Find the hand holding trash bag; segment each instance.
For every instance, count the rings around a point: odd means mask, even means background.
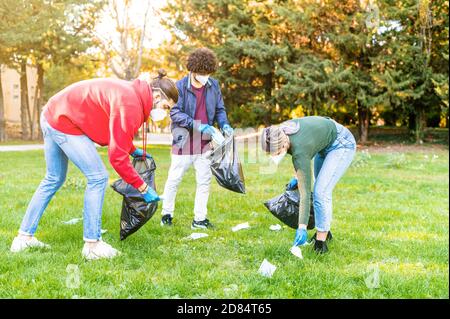
[[[134,158],[142,157],[144,153],[142,149],[138,148],[136,148],[136,150],[130,155]],[[146,157],[147,158],[149,159],[153,157],[148,153],[145,153]]]
[[[200,124],[198,127],[198,131],[199,131],[204,134],[212,135],[215,134],[215,131],[213,127],[207,124]]]
[[[123,196],[122,208],[120,224],[120,239],[123,240],[143,226],[154,214],[157,210],[159,198],[155,191],[156,187],[155,182],[155,176],[156,164],[152,158],[146,158],[138,157],[133,160],[133,165],[136,170],[143,179],[147,186],[147,190],[144,189],[144,195],[142,193],[131,185],[120,179],[114,182],[111,186],[114,190]]]
[[[152,188],[147,185],[147,190],[143,193],[142,194],[143,197],[145,202],[148,203],[150,203],[160,201],[160,197],[158,195]]]
[[[200,124],[197,128],[197,130],[201,132],[202,134],[206,134],[210,136],[217,144],[222,144],[225,140],[221,133],[213,127],[207,124]]]
[[[233,135],[234,131],[234,130],[229,124],[225,124],[222,128],[223,133],[227,136],[229,136]]]

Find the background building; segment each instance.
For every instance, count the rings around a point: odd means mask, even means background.
[[[7,135],[9,139],[20,138],[21,122],[21,106],[20,75],[18,71],[14,69],[1,66],[0,69],[1,82],[3,86],[3,94]],[[28,94],[30,106],[34,104],[36,84],[37,82],[37,73],[35,68],[28,65],[27,70]]]

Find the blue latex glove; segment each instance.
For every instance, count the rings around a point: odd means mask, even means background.
[[[297,229],[296,232],[294,241],[293,246],[301,246],[306,244],[307,240],[307,233],[306,229]]]
[[[160,201],[160,198],[156,192],[149,186],[147,192],[143,194],[142,195],[145,202],[148,203]]]
[[[139,148],[138,148],[130,155],[134,158],[142,157],[143,155],[143,150]],[[151,158],[153,157],[148,153],[146,153],[146,158],[152,159]]]
[[[207,124],[200,124],[198,127],[198,129],[201,133],[210,135],[211,136],[215,134],[215,131],[213,127]]]
[[[234,131],[234,130],[229,124],[225,124],[222,128],[222,132],[223,131],[225,135],[229,136],[233,135]]]
[[[298,182],[297,178],[293,177],[286,186],[286,190],[296,190],[294,189],[298,188]]]

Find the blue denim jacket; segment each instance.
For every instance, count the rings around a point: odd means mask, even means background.
[[[171,128],[174,140],[172,144],[183,144],[185,140],[196,124],[194,123],[194,119],[196,108],[196,97],[191,88],[190,76],[187,75],[176,83],[179,95],[178,101],[172,108],[170,112],[171,122],[172,120]],[[212,125],[216,122],[221,129],[225,124],[229,124],[221,92],[218,81],[210,77],[206,85],[205,92],[206,108],[207,112],[208,124]]]

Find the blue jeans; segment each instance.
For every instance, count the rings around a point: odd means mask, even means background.
[[[65,180],[68,166],[68,160],[73,162],[87,178],[87,186],[85,192],[83,217],[84,225],[84,232],[83,236],[85,241],[93,242],[101,239],[101,225],[102,209],[106,187],[108,183],[108,173],[97,151],[94,142],[84,135],[71,135],[63,133],[51,127],[48,123],[43,115],[41,115],[41,126],[44,138],[44,146],[46,165],[46,175],[35,192],[29,204],[21,225],[19,233],[27,235],[34,235],[42,215],[48,204],[56,192],[63,184]]]
[[[350,165],[354,157],[356,150],[356,142],[351,132],[339,123],[335,122],[337,130],[337,137],[333,144],[315,156],[314,161],[314,172],[315,180],[313,196],[313,202],[315,214],[315,219],[316,229],[321,232],[325,232],[330,230],[332,218],[332,192],[335,186]]]

